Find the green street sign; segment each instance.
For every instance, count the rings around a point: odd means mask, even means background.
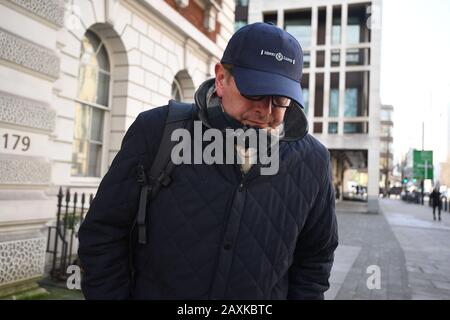
[[[433,179],[433,151],[425,151],[413,150],[413,177],[420,180],[425,179]]]

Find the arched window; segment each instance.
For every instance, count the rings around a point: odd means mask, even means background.
[[[183,97],[182,93],[181,86],[178,80],[176,78],[173,80],[172,87],[172,93],[171,95],[172,99],[173,99],[177,101],[183,101],[184,98]]]
[[[78,79],[78,89],[75,108],[75,118],[74,137],[72,159],[72,168],[71,172],[72,176],[87,177],[100,177],[101,171],[105,115],[109,110],[110,64],[106,50],[104,45],[98,36],[91,31],[87,31],[82,41]]]

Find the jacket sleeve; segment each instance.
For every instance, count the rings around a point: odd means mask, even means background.
[[[82,291],[87,299],[124,299],[129,298],[131,285],[129,259],[129,237],[131,228],[135,218],[136,212],[134,205],[138,200],[139,187],[136,181],[136,168],[141,158],[146,153],[146,141],[140,122],[142,113],[129,128],[122,142],[120,150],[114,159],[109,170],[101,182],[96,195],[79,230],[79,245],[78,254],[83,272],[82,283]]]
[[[329,289],[329,278],[334,258],[334,252],[338,244],[338,240],[337,223],[335,213],[335,198],[332,180],[331,166],[328,155],[327,167],[326,167],[324,180],[312,209],[298,238],[293,261],[289,271],[289,282],[288,299],[324,299],[324,292]]]

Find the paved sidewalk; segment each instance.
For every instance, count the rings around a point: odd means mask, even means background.
[[[361,247],[353,246],[339,245],[335,252],[335,256],[334,263],[329,282],[330,282],[330,288],[325,294],[325,300],[331,300],[335,299],[337,294],[341,288],[348,274],[361,250]]]
[[[328,299],[450,299],[450,212],[441,212],[442,221],[433,221],[432,210],[429,206],[406,203],[400,200],[380,199],[380,214],[371,214],[365,213],[364,204],[359,203],[338,203],[337,212],[340,244],[335,254],[335,260],[330,279],[330,288],[324,296]],[[381,273],[381,289],[368,289],[367,280],[371,274],[367,273],[367,268],[371,265],[379,266]]]
[[[326,294],[327,299],[347,300],[360,299],[376,300],[383,299],[410,299],[411,295],[408,283],[405,259],[402,249],[383,214],[372,214],[364,213],[364,204],[340,203],[337,208],[337,213],[340,243],[335,255],[335,261],[330,280],[331,288]],[[366,282],[371,275],[366,268],[373,265],[380,267],[381,289],[369,289]],[[346,212],[347,208],[351,208],[351,212]]]
[[[432,214],[432,208],[425,206],[405,203],[400,200],[385,199],[380,201],[380,205],[389,223],[405,254],[409,283],[412,293],[412,299],[450,299],[450,214],[447,212],[441,212],[442,221],[433,221]]]

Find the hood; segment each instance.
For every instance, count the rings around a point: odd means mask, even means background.
[[[202,83],[195,94],[195,102],[198,112],[199,119],[209,128],[215,128],[219,129],[230,128],[236,129],[245,127],[246,126],[229,116],[222,108],[220,104],[219,99],[215,94],[215,79],[213,78]],[[305,114],[299,105],[295,104],[287,109],[284,119],[284,135],[281,139],[281,141],[293,141],[298,140],[304,137],[308,131],[308,122]]]

